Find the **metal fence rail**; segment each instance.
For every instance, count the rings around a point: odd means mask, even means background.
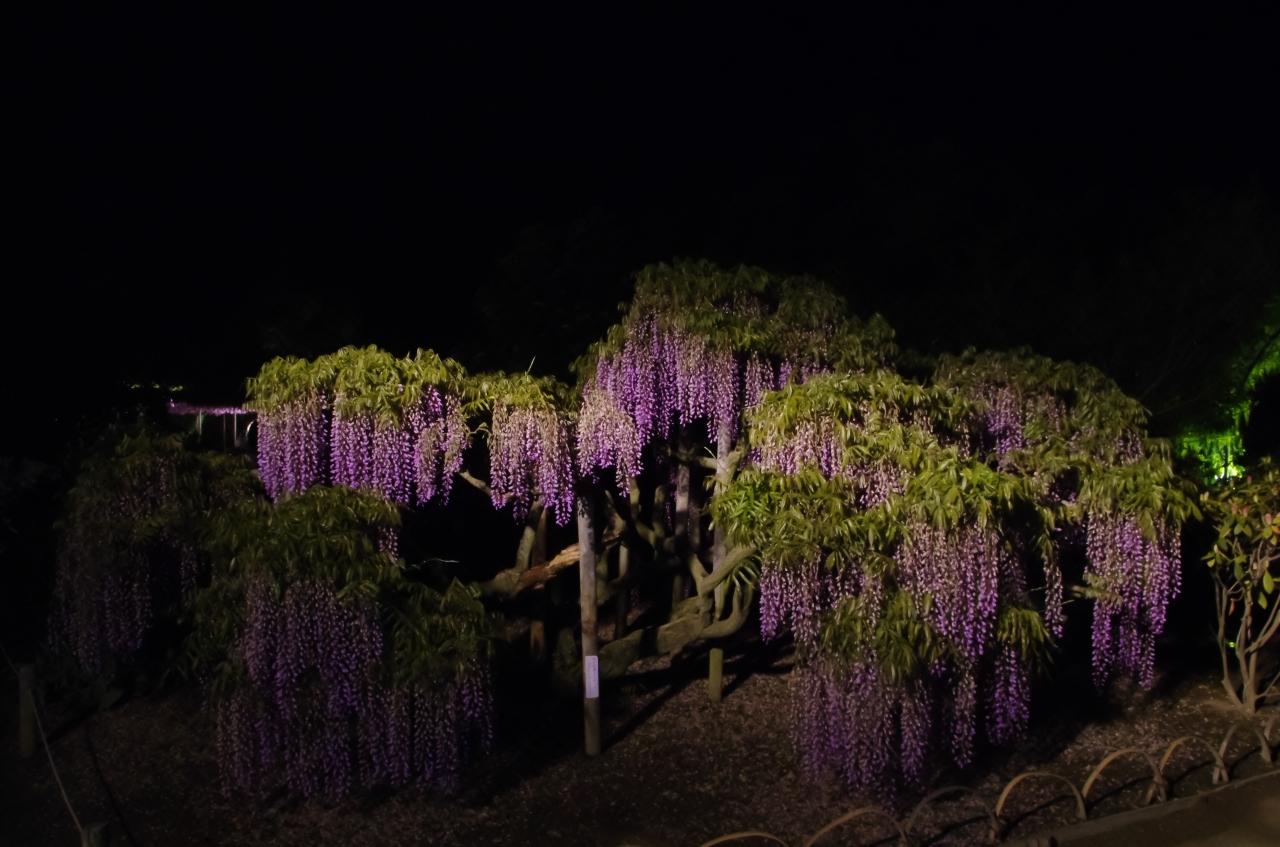
[[[65,805],[73,824],[83,843],[85,844],[89,830],[83,826],[73,807],[54,760],[40,714],[39,706],[35,698],[33,669],[31,665],[18,666],[13,661],[6,650],[0,645],[0,654],[19,682],[19,707],[20,719],[24,711],[30,715],[46,755],[53,779]],[[28,731],[20,726],[19,748],[21,756],[29,755],[31,751],[25,749],[30,742],[24,737]]]
[[[878,826],[874,841],[881,842],[895,834],[901,847],[911,847],[921,842],[920,826],[923,814],[940,798],[962,794],[966,798],[965,807],[981,814],[987,821],[986,840],[987,844],[998,844],[1006,838],[1013,824],[1021,821],[1007,816],[1011,798],[1029,782],[1052,782],[1062,785],[1065,792],[1051,800],[1072,799],[1075,820],[1082,822],[1091,819],[1089,797],[1106,771],[1118,761],[1141,762],[1150,773],[1148,788],[1134,806],[1139,807],[1171,799],[1169,768],[1177,751],[1184,748],[1198,750],[1204,757],[1178,777],[1206,764],[1212,764],[1212,785],[1227,784],[1231,778],[1231,770],[1256,752],[1272,769],[1276,767],[1277,732],[1280,712],[1262,721],[1240,721],[1228,728],[1218,745],[1200,736],[1184,735],[1153,751],[1137,747],[1126,747],[1109,751],[1090,771],[1080,786],[1064,775],[1042,770],[1027,770],[1008,780],[992,804],[988,804],[977,790],[957,785],[940,788],[923,797],[903,819],[881,806],[867,805],[856,808],[834,819],[799,843],[804,847],[815,847],[835,832],[857,824],[874,823]],[[761,831],[740,831],[722,835],[704,843],[699,847],[759,843],[768,843],[791,847],[791,843],[776,835]],[[1238,734],[1251,740],[1250,748],[1233,761],[1228,761],[1228,751]],[[975,820],[971,812],[968,818],[946,822],[951,826],[967,825]]]

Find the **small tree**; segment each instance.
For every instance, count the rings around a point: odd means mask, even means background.
[[[1275,591],[1280,579],[1280,469],[1268,462],[1259,466],[1251,475],[1229,481],[1220,489],[1204,494],[1205,509],[1219,530],[1213,548],[1205,557],[1214,578],[1218,631],[1218,646],[1221,658],[1223,687],[1232,703],[1252,715],[1280,683],[1280,671],[1262,668],[1262,655],[1280,628],[1280,608]],[[1264,679],[1267,673],[1272,673],[1269,683]]]
[[[196,602],[194,632],[188,643],[190,665],[211,684],[218,726],[218,746],[224,790],[269,791],[278,779],[299,796],[337,798],[358,787],[410,783],[451,784],[473,749],[486,747],[492,739],[492,701],[488,662],[492,627],[475,591],[455,581],[435,587],[409,577],[400,561],[380,549],[380,539],[399,524],[398,508],[375,492],[315,485],[304,492],[284,495],[272,504],[259,501],[225,511],[216,522],[211,545],[217,554],[213,581]]]
[[[210,651],[235,693],[220,700],[219,717],[226,784],[253,789],[280,766],[297,794],[335,796],[361,785],[451,778],[472,737],[488,738],[487,664],[476,653],[483,638],[481,593],[511,596],[524,588],[535,550],[545,548],[546,512],[565,525],[573,514],[574,476],[569,389],[553,380],[522,374],[469,374],[458,364],[425,350],[401,359],[371,347],[347,348],[310,360],[279,358],[265,364],[249,385],[249,407],[259,414],[258,466],[276,508],[237,513],[223,527],[225,558],[243,563],[227,573],[206,602],[204,632],[226,629],[227,609],[243,609],[243,633]],[[513,565],[481,585],[427,586],[406,577],[398,557],[399,509],[446,503],[458,479],[482,491],[496,507],[525,520]],[[297,724],[298,703],[309,704],[310,724]],[[487,461],[469,450],[474,440],[487,446]],[[355,669],[354,683],[340,683],[341,668]],[[245,583],[250,564],[260,573]]]
[[[1179,582],[1178,528],[1194,507],[1171,469],[1167,447],[1143,438],[1141,408],[1095,370],[1023,355],[969,354],[942,362],[930,383],[916,383],[888,370],[824,375],[770,394],[747,418],[747,466],[713,504],[714,518],[749,555],[733,577],[759,585],[763,637],[790,630],[798,646],[792,717],[802,761],[809,772],[834,772],[856,789],[883,794],[923,778],[932,752],[943,746],[958,766],[971,762],[980,726],[994,744],[1019,739],[1030,717],[1030,672],[1040,654],[1063,631],[1064,552],[1084,561],[1085,594],[1093,598],[1094,673],[1100,687],[1118,670],[1149,686],[1154,678],[1154,645]]]
[[[726,490],[747,459],[742,446],[745,416],[771,391],[833,371],[855,371],[882,366],[895,354],[892,331],[878,315],[865,322],[849,315],[842,297],[812,278],[779,276],[754,267],[722,269],[706,261],[649,266],[637,274],[635,295],[620,322],[579,363],[582,398],[576,427],[580,472],[622,495],[611,501],[624,528],[619,556],[642,551],[656,569],[672,576],[672,615],[653,632],[634,633],[601,649],[601,673],[618,675],[647,649],[670,653],[698,640],[713,641],[733,634],[746,622],[755,590],[750,581],[728,579],[751,551],[733,547],[720,525],[706,523],[712,501]],[[724,650],[711,649],[712,698],[717,697]]]

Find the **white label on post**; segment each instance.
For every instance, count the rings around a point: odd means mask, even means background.
[[[599,697],[598,659],[598,655],[587,655],[584,660],[585,699],[594,699]]]

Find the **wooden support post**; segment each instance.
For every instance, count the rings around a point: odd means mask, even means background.
[[[717,496],[722,493],[728,484],[731,471],[729,464],[731,433],[727,424],[722,422],[717,430],[717,448],[715,486],[714,492]],[[719,703],[722,697],[724,652],[723,648],[717,646],[710,649],[708,676],[708,695],[712,703]],[[723,526],[715,526],[712,541],[713,571],[719,568],[724,561],[726,550],[726,534]],[[723,611],[725,596],[725,585],[722,583],[714,589],[713,618],[718,618]]]
[[[714,647],[710,649],[709,660],[708,693],[711,703],[719,703],[722,695],[723,683],[724,648],[720,647]]]
[[[691,497],[689,508],[688,528],[690,549],[697,551],[702,549],[703,545],[702,521],[703,511],[697,500]]]
[[[532,565],[543,565],[547,560],[547,549],[548,511],[544,506],[539,510],[532,552]]]
[[[687,597],[688,593],[686,574],[681,565],[678,565],[672,576],[672,591],[671,604],[672,608],[676,607]]]
[[[577,523],[579,543],[580,608],[584,687],[584,738],[586,756],[597,756],[601,749],[601,713],[599,695],[599,673],[597,635],[596,549],[594,520],[588,495],[580,494],[577,500]]]
[[[729,458],[731,450],[731,440],[732,436],[727,424],[722,422],[718,428],[717,435],[717,450],[714,493],[718,497],[728,486],[732,471]],[[724,559],[726,548],[726,534],[723,526],[715,526],[713,534],[713,571],[720,566]]]
[[[550,605],[544,585],[536,585],[532,591],[533,616],[530,623],[529,643],[531,658],[540,663],[546,655],[546,619]],[[533,566],[543,565],[547,561],[546,544],[548,510],[541,508],[539,512],[534,533],[530,561]],[[518,562],[517,568],[524,563]]]
[[[19,692],[18,717],[18,743],[20,756],[27,759],[35,753],[34,675],[34,666],[30,664],[20,664],[18,668]]]
[[[108,835],[108,824],[100,822],[91,824],[81,830],[81,847],[107,847],[109,842]]]
[[[672,607],[676,606],[687,597],[687,584],[685,570],[686,557],[690,551],[689,516],[691,485],[691,474],[689,466],[683,462],[678,465],[676,472],[675,513],[675,549],[678,565],[673,578],[672,591]],[[688,441],[682,434],[681,445],[686,446]]]
[[[546,617],[548,605],[545,585],[536,585],[530,591],[532,610],[529,632],[529,649],[531,658],[540,664],[546,655]]]

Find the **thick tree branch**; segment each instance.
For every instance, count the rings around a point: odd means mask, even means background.
[[[562,571],[577,566],[580,558],[579,547],[576,543],[565,547],[554,557],[545,563],[525,568],[512,568],[499,572],[494,578],[480,584],[481,593],[486,596],[513,597],[534,586],[546,584]],[[601,552],[606,551],[620,542],[621,536],[611,533],[603,537]]]
[[[707,594],[727,578],[747,559],[756,552],[754,545],[741,545],[728,552],[719,566],[713,571],[702,579],[697,581],[697,587],[699,594]]]
[[[684,465],[696,466],[713,471],[720,471],[720,463],[716,457],[695,454],[692,451],[668,448],[667,456]],[[729,468],[736,468],[743,455],[743,450],[739,448],[728,454]]]
[[[526,518],[525,526],[518,547],[513,568],[517,570],[525,570],[532,562],[534,548],[537,541],[539,526],[545,507],[543,499],[538,499],[531,505]]]
[[[637,536],[648,545],[656,548],[660,542],[658,534],[652,527],[639,521],[634,521],[631,525],[633,530]]]
[[[709,572],[703,564],[696,551],[691,550],[686,557],[686,563],[689,573],[693,576],[695,587],[700,588],[701,584],[708,577]],[[698,593],[702,593],[700,589]]]
[[[734,591],[730,616],[712,623],[701,633],[700,638],[705,639],[712,639],[723,638],[733,634],[740,630],[748,618],[753,592],[749,589]]]
[[[1253,640],[1248,649],[1249,654],[1255,654],[1265,648],[1280,627],[1280,604],[1273,604],[1270,609],[1268,616],[1264,625]]]
[[[626,636],[599,647],[600,679],[615,679],[624,675],[630,666],[646,656],[671,654],[703,640],[724,638],[738,631],[748,619],[751,597],[747,592],[740,598],[735,598],[733,613],[726,619],[707,625],[703,624],[698,597],[687,598],[676,608],[668,622],[633,631]],[[578,667],[564,668],[561,673],[565,679],[576,679],[582,670]]]
[[[457,475],[462,479],[470,484],[488,497],[492,498],[492,490],[487,483],[471,474],[468,470],[460,470]]]
[[[1229,651],[1226,642],[1226,629],[1228,621],[1228,598],[1229,590],[1215,571],[1215,598],[1217,607],[1218,623],[1217,645],[1219,650],[1222,668],[1222,685],[1229,697],[1237,706],[1243,705],[1240,701],[1231,678]]]
[[[1271,681],[1263,691],[1258,696],[1258,700],[1261,701],[1266,699],[1271,696],[1271,692],[1280,682],[1280,669],[1278,669]]]

